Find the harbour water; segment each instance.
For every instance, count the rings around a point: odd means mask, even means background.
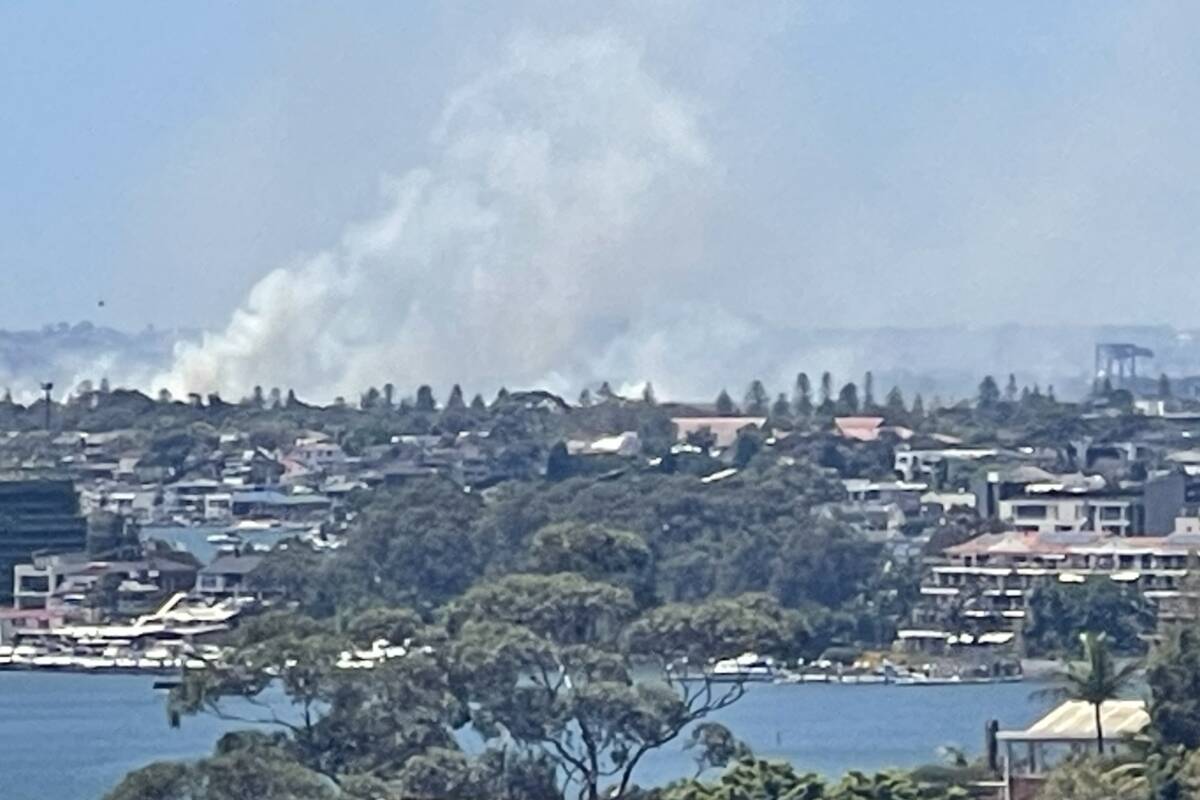
[[[994,684],[931,687],[784,685],[755,685],[744,699],[718,716],[761,756],[789,760],[803,770],[834,776],[848,769],[874,770],[891,766],[908,767],[937,760],[939,746],[955,745],[974,755],[982,750],[984,722],[994,718],[1004,727],[1023,727],[1043,713],[1049,701],[1032,699],[1030,684]],[[5,800],[97,800],[128,771],[156,760],[193,758],[207,754],[222,732],[241,726],[204,717],[186,719],[181,729],[168,728],[163,695],[152,689],[153,678],[127,675],[102,676],[38,672],[0,672],[0,772]],[[644,762],[636,777],[645,785],[656,784],[692,774],[695,765],[681,743],[674,743]]]

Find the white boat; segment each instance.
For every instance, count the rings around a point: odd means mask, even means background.
[[[243,520],[238,522],[230,528],[230,533],[240,533],[262,531],[269,531],[281,526],[280,520]]]
[[[746,653],[732,659],[723,659],[715,662],[708,672],[708,676],[711,680],[720,681],[731,681],[768,682],[774,680],[779,675],[772,659],[759,656],[755,653]]]
[[[212,534],[206,537],[206,542],[213,544],[222,544],[235,545],[240,544],[242,540],[238,536],[225,532]]]

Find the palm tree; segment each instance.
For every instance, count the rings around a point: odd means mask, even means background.
[[[1080,636],[1083,652],[1083,662],[1069,664],[1063,675],[1065,685],[1040,693],[1067,700],[1084,701],[1093,706],[1096,728],[1096,738],[1099,755],[1104,753],[1104,737],[1101,720],[1103,703],[1116,699],[1129,685],[1141,665],[1137,662],[1131,662],[1118,669],[1109,651],[1105,633],[1084,632]]]

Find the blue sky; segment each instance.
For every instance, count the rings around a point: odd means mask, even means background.
[[[1192,324],[1200,162],[1195,148],[1200,80],[1196,5],[1185,3],[918,3],[726,4],[676,1],[659,4],[463,3],[10,3],[0,6],[0,323],[10,328],[85,318],[134,330],[147,324],[222,327],[260,277],[340,241],[348,226],[377,214],[387,181],[429,161],[432,135],[449,93],[491,67],[512,37],[527,31],[550,37],[609,29],[638,48],[653,79],[694,105],[717,176],[706,192],[686,299],[716,304],[744,318],[803,325],[1117,321]]]

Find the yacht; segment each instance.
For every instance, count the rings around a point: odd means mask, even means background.
[[[755,653],[746,653],[735,658],[718,660],[708,672],[709,679],[717,681],[738,681],[767,682],[774,681],[778,675],[778,671],[772,659],[766,657],[762,657]]]

